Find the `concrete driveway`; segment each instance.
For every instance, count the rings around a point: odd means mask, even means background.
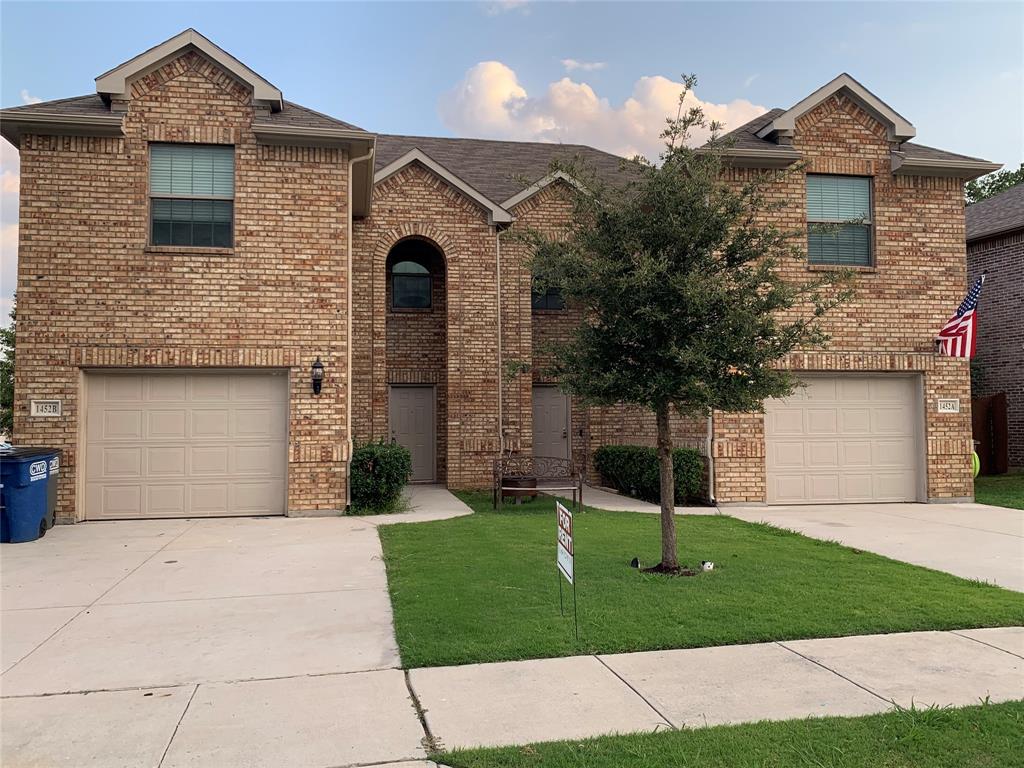
[[[96,523],[57,527],[38,542],[1,547],[2,598],[0,660],[2,667],[2,765],[21,766],[306,766],[363,765],[424,758],[424,734],[400,665],[379,542],[374,525],[358,518],[300,519],[270,518]]]
[[[1024,592],[1024,511],[972,503],[959,504],[890,504],[734,507],[722,508],[724,513],[752,522],[765,522],[819,539],[834,540],[846,545],[964,577],[988,582]]]

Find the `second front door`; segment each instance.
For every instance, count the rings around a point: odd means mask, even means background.
[[[412,467],[411,482],[433,482],[436,478],[435,390],[430,386],[391,386],[390,391],[389,416],[392,439],[409,450],[412,457]]]
[[[533,391],[533,455],[563,458],[569,458],[569,404],[567,396],[553,386],[534,386]]]

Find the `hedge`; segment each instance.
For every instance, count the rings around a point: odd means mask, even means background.
[[[656,448],[634,445],[615,445],[599,447],[594,456],[595,466],[606,484],[619,491],[649,502],[660,503],[660,475]],[[706,480],[706,464],[703,455],[694,449],[678,448],[673,451],[673,460],[675,487],[675,504],[705,502]]]
[[[392,513],[400,509],[402,491],[411,474],[411,453],[401,445],[382,441],[360,445],[355,448],[351,464],[351,513],[358,514]]]

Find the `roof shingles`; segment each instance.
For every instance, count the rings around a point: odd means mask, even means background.
[[[1024,184],[1019,184],[1011,188],[980,202],[967,206],[966,213],[967,241],[971,241],[1009,232],[1024,229]]]

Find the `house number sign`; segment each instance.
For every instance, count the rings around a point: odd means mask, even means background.
[[[955,414],[960,413],[960,402],[959,398],[941,399],[941,398],[937,400],[937,412],[942,413]]]
[[[34,417],[60,417],[62,412],[60,400],[31,400],[30,416]]]

